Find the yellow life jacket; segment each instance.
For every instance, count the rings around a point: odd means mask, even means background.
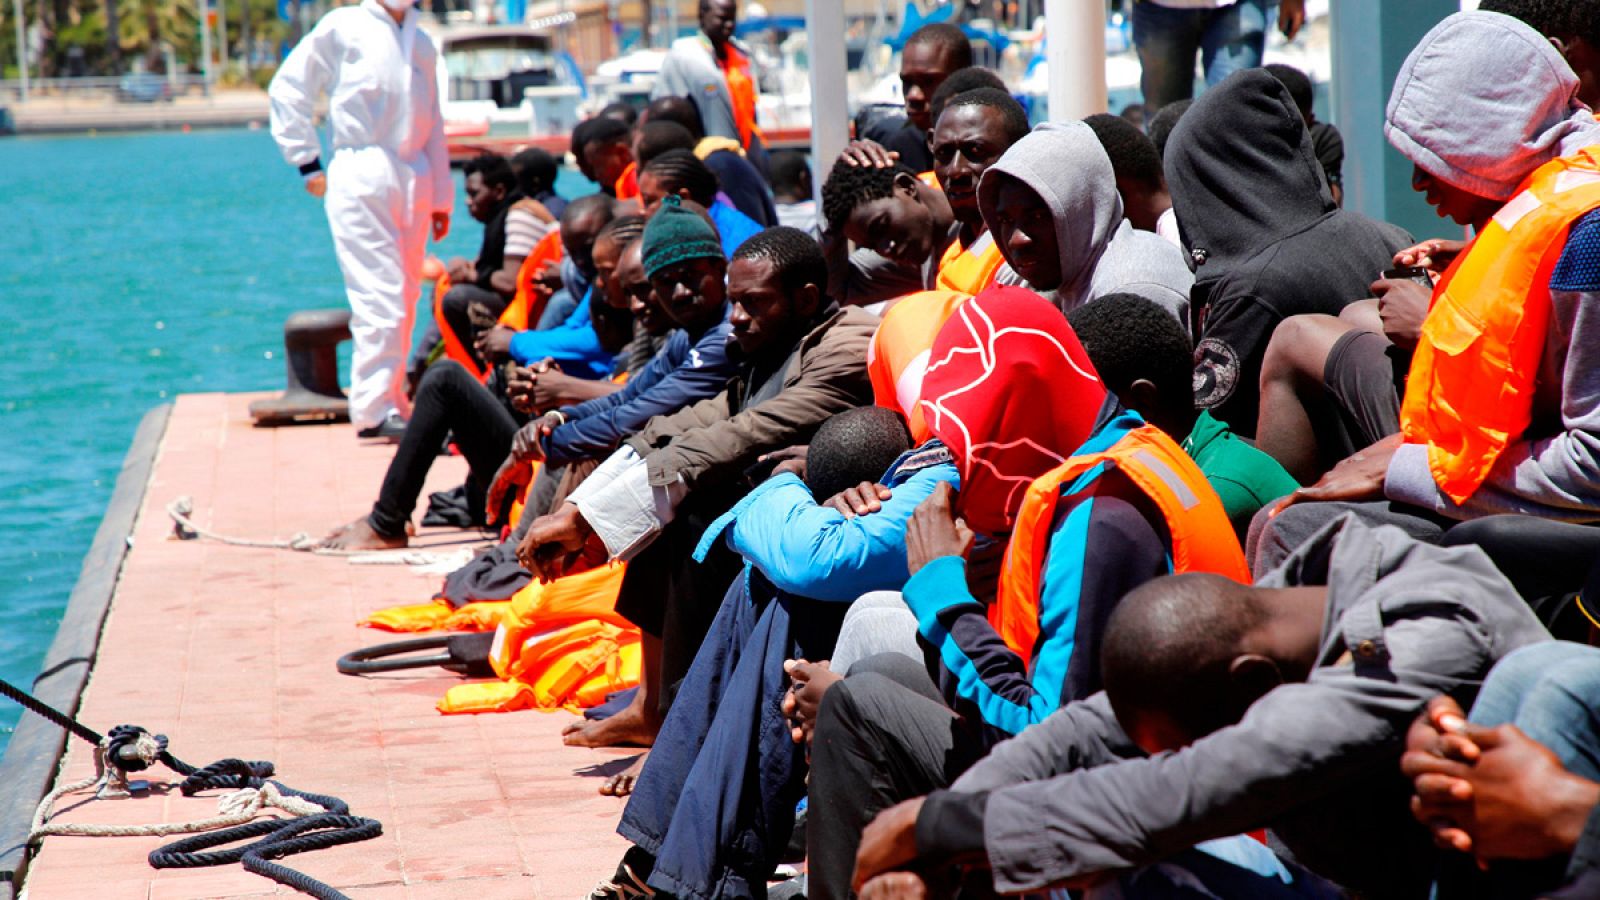
[[[1104,462],[1114,467],[1140,489],[1161,511],[1171,540],[1174,573],[1211,572],[1248,584],[1250,578],[1244,557],[1222,503],[1193,460],[1160,429],[1148,424],[1130,431],[1105,451],[1075,456],[1033,481],[1025,495],[1003,560],[997,599],[989,608],[989,622],[1012,650],[1025,659],[1031,659],[1038,636],[1040,587],[1058,501],[1078,477]]]
[[[974,296],[992,285],[996,273],[1005,260],[991,232],[986,232],[965,249],[954,241],[947,247],[939,263],[936,288],[957,291]]]
[[[1600,154],[1592,147],[1540,166],[1495,216],[1439,282],[1412,361],[1401,412],[1402,432],[1407,442],[1427,445],[1430,470],[1439,489],[1457,503],[1464,503],[1480,487],[1509,443],[1523,435],[1530,424],[1538,369],[1546,341],[1551,302],[1548,282],[1573,221],[1600,206]]]

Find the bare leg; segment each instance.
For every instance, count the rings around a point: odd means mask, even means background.
[[[632,789],[645,764],[648,753],[640,755],[622,772],[607,778],[603,781],[598,791],[601,795],[608,796],[623,797],[631,794]]]
[[[374,531],[366,518],[364,517],[335,529],[318,544],[318,549],[351,550],[379,550],[405,548],[409,539],[405,534],[395,538],[386,537]]]
[[[1261,396],[1257,430],[1257,446],[1275,459],[1302,484],[1311,484],[1322,475],[1317,441],[1310,410],[1314,406],[1325,406],[1324,372],[1329,354],[1339,338],[1355,328],[1339,318],[1325,315],[1300,315],[1287,318],[1275,328],[1264,358],[1261,377]]]
[[[630,705],[610,718],[596,721],[586,720],[570,724],[563,732],[563,743],[570,746],[595,747],[626,746],[651,746],[660,729],[663,717],[660,712],[660,686],[661,640],[645,633],[642,640],[642,659],[640,685]]]
[[[1378,301],[1374,298],[1367,298],[1349,304],[1341,310],[1338,319],[1357,330],[1369,331],[1380,334],[1384,333],[1383,322],[1378,311]]]

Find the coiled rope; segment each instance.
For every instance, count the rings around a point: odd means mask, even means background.
[[[287,550],[310,553],[321,556],[350,557],[353,564],[426,566],[439,563],[448,557],[437,553],[418,550],[391,550],[387,551],[347,550],[320,547],[318,539],[303,530],[285,539],[253,539],[225,535],[200,526],[192,520],[193,500],[188,496],[179,496],[167,505],[166,510],[175,523],[175,532],[180,539],[190,540],[203,538],[232,546],[251,548]]]
[[[208,832],[167,844],[149,853],[148,861],[153,868],[192,868],[241,863],[244,869],[322,900],[349,900],[342,892],[274,861],[299,853],[368,840],[383,834],[379,821],[349,814],[348,804],[336,797],[299,791],[267,778],[275,773],[272,762],[224,759],[198,769],[170,754],[166,737],[136,726],[120,725],[103,735],[0,678],[0,694],[95,746],[95,775],[76,783],[56,787],[41,800],[31,824],[29,845],[49,835],[110,836],[162,836],[185,833]],[[204,790],[223,788],[232,791],[218,799],[218,815],[192,822],[137,825],[89,825],[49,822],[49,815],[57,799],[72,792],[98,786],[102,797],[128,791],[127,773],[143,771],[158,762],[184,777],[178,788],[187,797]],[[269,809],[281,809],[293,818],[257,819]],[[202,852],[250,838],[261,839],[226,851]]]

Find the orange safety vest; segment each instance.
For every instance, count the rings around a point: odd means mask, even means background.
[[[1401,411],[1402,432],[1407,443],[1427,445],[1430,470],[1439,489],[1457,503],[1465,503],[1480,487],[1509,443],[1524,434],[1531,422],[1538,369],[1546,341],[1551,304],[1548,282],[1573,221],[1600,206],[1600,151],[1591,147],[1540,166],[1495,216],[1439,282],[1412,361]]]
[[[938,178],[935,172],[931,170],[917,174],[917,178],[925,184],[936,189],[942,189]]]
[[[1039,594],[1057,502],[1081,475],[1102,463],[1115,466],[1161,510],[1171,540],[1174,573],[1211,572],[1248,584],[1250,579],[1244,556],[1222,503],[1193,460],[1159,428],[1147,424],[1129,432],[1105,451],[1075,456],[1033,481],[1026,492],[1003,561],[997,598],[989,610],[989,621],[1011,649],[1025,659],[1031,659],[1039,631]]]
[[[954,240],[946,249],[939,263],[936,283],[938,288],[976,295],[992,285],[996,273],[1005,260],[991,232],[985,231],[971,246],[963,248]]]
[[[640,195],[637,178],[638,166],[637,161],[629,163],[622,174],[614,184],[615,197],[619,200],[626,200],[636,198]]]
[[[757,90],[755,82],[750,73],[750,64],[746,55],[731,43],[725,45],[726,58],[718,58],[713,50],[712,54],[723,74],[729,91],[734,119],[740,135],[740,143],[745,148],[750,148],[753,139],[761,134],[756,118],[757,100]]]
[[[499,319],[499,323],[517,331],[529,330],[537,323],[544,310],[549,297],[539,298],[532,289],[534,278],[550,263],[558,263],[564,258],[564,248],[561,242],[559,227],[554,227],[537,243],[519,269],[516,281],[516,292]]]
[[[948,290],[931,290],[911,294],[901,299],[886,312],[869,345],[867,353],[867,367],[876,405],[898,412],[907,419],[915,444],[919,445],[933,436],[924,421],[919,402],[923,375],[926,370],[934,341],[942,327],[960,305],[970,299],[970,294]]]

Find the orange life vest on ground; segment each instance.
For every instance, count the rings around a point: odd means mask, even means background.
[[[939,263],[936,286],[942,289],[962,292],[974,296],[993,284],[995,275],[1005,260],[991,232],[987,231],[968,247],[963,247],[953,240],[946,249]]]
[[[1026,493],[1003,561],[997,598],[989,610],[989,621],[1011,649],[1024,659],[1031,659],[1039,631],[1039,593],[1058,501],[1085,472],[1104,463],[1115,467],[1155,503],[1163,516],[1171,541],[1174,573],[1211,572],[1248,584],[1250,579],[1244,556],[1221,501],[1191,458],[1160,429],[1148,424],[1132,430],[1105,451],[1075,456],[1033,481]]]
[[[745,54],[729,42],[725,47],[725,58],[719,58],[713,51],[712,56],[723,73],[729,91],[734,119],[740,135],[740,143],[745,148],[750,148],[753,139],[761,134],[756,118],[757,100],[757,87],[751,74],[749,60]]]
[[[1600,154],[1592,147],[1542,165],[1507,202],[1440,280],[1412,362],[1401,412],[1402,433],[1408,443],[1427,444],[1430,469],[1439,489],[1457,503],[1463,503],[1479,488],[1508,444],[1523,435],[1532,421],[1532,404],[1551,311],[1549,280],[1573,221],[1600,206]]]
[[[500,680],[454,686],[438,704],[439,711],[446,714],[537,709],[580,709],[601,703],[607,694],[637,685],[642,661],[640,631],[615,612],[615,603],[626,566],[606,564],[544,584],[536,581],[523,588],[508,602],[491,646],[489,660]]]
[[[970,299],[969,294],[948,290],[932,290],[910,294],[896,302],[885,314],[868,347],[867,364],[875,405],[896,411],[906,418],[916,446],[933,437],[924,421],[919,402],[923,375],[926,370],[934,341],[942,327],[960,305]]]

